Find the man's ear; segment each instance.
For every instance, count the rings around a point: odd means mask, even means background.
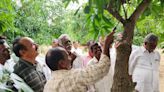
[[[60,60],[58,65],[60,65],[58,67],[63,69],[67,66],[66,65],[64,60]]]
[[[20,55],[23,56],[25,52],[25,50],[19,50]]]

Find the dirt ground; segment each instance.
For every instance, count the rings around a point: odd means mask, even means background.
[[[162,54],[161,55],[160,68],[160,92],[164,92],[164,53]]]

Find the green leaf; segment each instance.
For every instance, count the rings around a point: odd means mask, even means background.
[[[113,25],[111,21],[112,20],[108,18],[103,15],[102,17],[106,24],[107,23],[109,25]]]
[[[68,6],[71,1],[72,0],[63,0],[64,4],[65,4],[65,8]]]
[[[89,14],[90,12],[90,6],[85,6],[84,11],[84,13]]]
[[[74,14],[75,15],[78,13],[81,7],[79,7]]]

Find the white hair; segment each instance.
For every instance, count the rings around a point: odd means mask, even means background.
[[[63,46],[63,39],[67,39],[65,38],[69,39],[71,38],[67,35],[69,34],[61,34],[58,39],[58,42],[60,46]]]

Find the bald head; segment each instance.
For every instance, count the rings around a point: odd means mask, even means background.
[[[23,37],[21,38],[20,38],[18,42],[14,44],[16,45],[13,46],[13,50],[16,55],[16,56],[20,57],[25,56],[23,57],[34,59],[38,54],[38,50],[37,52],[38,46],[39,45],[36,45],[32,39],[28,37]]]

